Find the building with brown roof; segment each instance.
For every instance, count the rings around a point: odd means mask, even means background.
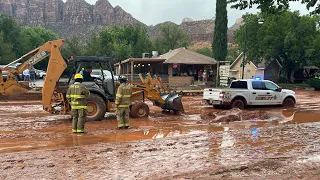
[[[173,86],[180,86],[193,84],[194,80],[197,80],[198,76],[198,72],[201,70],[206,70],[208,73],[211,68],[215,72],[217,62],[212,58],[195,52],[184,48],[177,48],[179,49],[172,50],[158,57],[154,58],[131,58],[121,62],[114,65],[116,75],[124,74],[128,74],[130,81],[139,81],[138,74],[140,73],[144,74],[149,73],[154,75],[155,74],[161,77],[163,81],[168,83]]]
[[[251,61],[250,61],[245,65],[244,74],[244,79],[250,79],[257,78],[261,79],[270,80],[276,82],[278,81],[280,75],[280,71],[282,67],[278,60],[272,60],[267,62],[264,60],[258,64]],[[241,65],[243,61],[243,54],[242,52],[232,64],[231,63],[229,76],[237,79],[241,79],[242,77],[242,67]]]

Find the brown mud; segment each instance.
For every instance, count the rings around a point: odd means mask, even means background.
[[[42,99],[42,95],[40,91],[30,91],[26,93],[16,97],[7,97],[0,94],[0,102],[17,101],[40,101]]]
[[[85,129],[87,133],[79,135],[71,133],[71,121],[70,116],[54,116],[43,111],[41,103],[37,101],[24,101],[0,102],[0,179],[17,179],[23,177],[23,179],[218,179],[222,178],[231,179],[251,179],[255,178],[272,179],[318,179],[320,175],[320,93],[313,91],[297,91],[297,104],[295,108],[285,109],[281,107],[249,108],[243,111],[216,109],[203,103],[200,96],[196,97],[184,97],[183,102],[185,109],[185,113],[178,115],[162,113],[160,108],[152,106],[150,117],[141,119],[131,119],[131,128],[127,130],[116,130],[117,122],[108,115],[103,121],[95,122],[87,122]]]

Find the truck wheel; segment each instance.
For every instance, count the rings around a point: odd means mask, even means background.
[[[150,112],[149,106],[145,103],[141,102],[134,104],[131,106],[130,115],[131,117],[135,118],[139,118],[148,117]]]
[[[239,99],[237,99],[233,101],[231,105],[232,110],[234,108],[244,109],[245,107],[245,105],[243,101]]]
[[[89,97],[87,99],[88,112],[87,121],[100,121],[104,118],[106,111],[106,104],[104,100],[99,96],[91,93]]]
[[[294,107],[295,105],[295,103],[293,99],[291,98],[287,98],[283,101],[283,105],[282,103],[283,107]]]

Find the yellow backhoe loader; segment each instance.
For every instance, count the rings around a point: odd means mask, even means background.
[[[115,99],[117,84],[114,79],[110,62],[110,58],[85,56],[87,57],[75,57],[68,59],[64,59],[61,54],[60,50],[64,43],[64,40],[56,40],[48,42],[9,64],[0,68],[0,94],[9,97],[19,96],[30,90],[29,84],[18,81],[16,77],[26,69],[31,67],[47,57],[49,58],[46,75],[42,89],[42,99],[43,109],[48,112],[56,114],[70,114],[70,105],[66,99],[66,93],[68,86],[74,82],[73,76],[84,68],[89,66],[88,64],[92,64],[100,67],[102,76],[96,78],[92,81],[84,82],[91,94],[88,98],[88,121],[100,120],[104,117],[106,112],[115,112]],[[149,115],[149,108],[144,99],[150,100],[155,105],[167,111],[172,111],[176,113],[184,111],[181,100],[182,96],[169,90],[158,77],[152,78],[149,73],[145,78],[140,74],[141,82],[129,82],[133,88],[133,94],[131,98],[132,105],[130,106],[131,110],[130,115],[135,118],[145,117]],[[59,82],[60,77],[70,63],[74,63],[72,73],[69,78],[68,82]],[[20,62],[25,61],[16,69],[9,68],[12,64]],[[9,71],[6,82],[2,77],[2,71]],[[104,71],[109,71],[112,77],[105,78]]]

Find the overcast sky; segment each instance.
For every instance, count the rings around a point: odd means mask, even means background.
[[[216,0],[108,0],[114,6],[118,5],[123,8],[126,12],[130,13],[133,17],[142,22],[148,25],[155,25],[167,21],[171,21],[180,24],[185,16],[194,20],[198,20],[209,19],[215,16],[215,8]],[[228,8],[228,25],[231,26],[235,23],[236,19],[240,17],[247,12],[254,13],[258,12],[256,9],[238,10]],[[299,10],[303,14],[309,13],[303,4],[302,6],[299,2],[291,3],[291,10]],[[95,4],[96,0],[85,0],[91,4]]]

